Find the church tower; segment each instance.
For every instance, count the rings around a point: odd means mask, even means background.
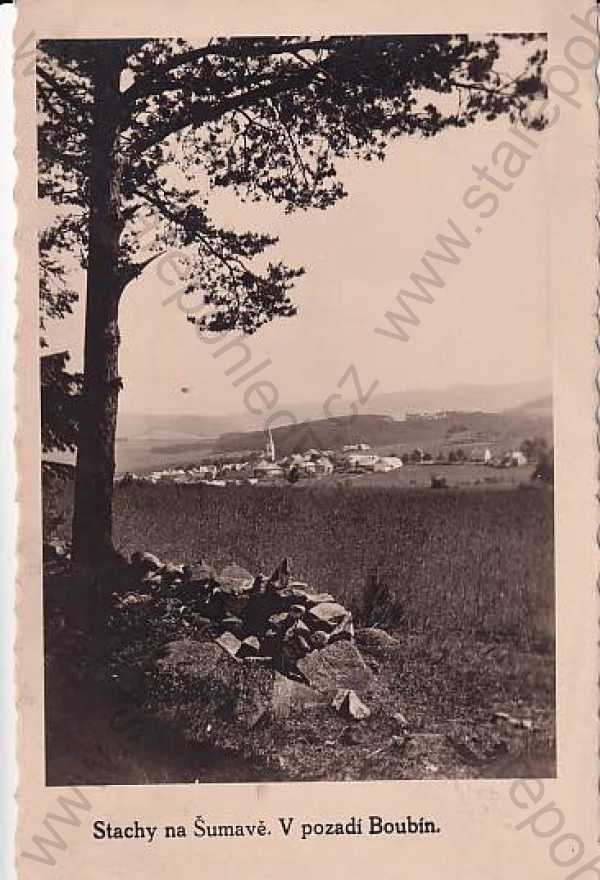
[[[267,460],[271,462],[275,462],[275,447],[271,429],[268,429],[267,436],[265,448],[265,456]]]

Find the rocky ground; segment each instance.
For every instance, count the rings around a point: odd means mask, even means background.
[[[103,585],[108,627],[100,632],[78,626],[68,608],[89,574],[72,570],[65,548],[47,547],[45,564],[47,776],[49,784],[85,784],[275,780],[334,780],[554,776],[554,668],[552,655],[540,650],[522,651],[507,643],[464,639],[456,634],[389,632],[377,627],[356,627],[349,612],[329,594],[317,594],[293,577],[285,560],[270,577],[256,576],[232,564],[219,573],[203,562],[191,567],[162,562],[151,554],[133,554]]]

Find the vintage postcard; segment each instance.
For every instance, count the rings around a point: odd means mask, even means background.
[[[21,1],[15,43],[18,185],[18,442],[20,526],[18,602],[19,820],[18,877],[119,878],[307,875],[455,877],[598,877],[597,812],[596,389],[597,167],[597,12],[590,1],[512,2],[241,3]]]

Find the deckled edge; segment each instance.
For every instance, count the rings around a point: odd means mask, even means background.
[[[33,533],[40,527],[41,509],[36,519],[24,514],[32,509],[32,500],[39,491],[39,469],[32,468],[32,461],[40,460],[38,416],[32,421],[32,413],[39,413],[39,368],[32,368],[30,361],[33,352],[39,364],[38,338],[39,297],[31,293],[38,288],[37,236],[31,241],[31,231],[35,226],[34,208],[37,189],[37,157],[34,131],[29,128],[23,108],[30,102],[35,103],[36,33],[34,29],[25,30],[32,19],[32,3],[22,2],[17,5],[17,15],[12,34],[14,53],[12,69],[13,102],[15,110],[13,155],[16,166],[16,180],[13,192],[16,214],[14,245],[16,256],[16,327],[14,337],[14,392],[15,434],[13,447],[16,470],[16,527],[14,661],[16,771],[15,776],[16,825],[14,844],[14,877],[23,877],[21,853],[35,829],[26,829],[25,814],[30,805],[20,797],[26,783],[21,771],[25,764],[27,737],[23,707],[29,712],[39,707],[43,731],[44,695],[43,650],[41,668],[35,668],[35,681],[27,686],[27,668],[32,662],[32,653],[27,650],[27,634],[25,630],[25,596],[27,591],[37,590],[41,616],[41,543]],[[38,759],[45,765],[45,745],[42,741]]]

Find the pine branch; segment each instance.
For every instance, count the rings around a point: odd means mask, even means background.
[[[192,104],[174,117],[157,126],[149,137],[138,140],[135,145],[136,149],[141,153],[163,141],[169,136],[189,126],[197,126],[216,121],[229,112],[242,109],[264,100],[309,84],[314,78],[317,71],[304,71],[290,76],[285,76],[267,85],[248,91],[237,96],[229,97],[216,104]]]
[[[203,47],[180,53],[168,61],[155,66],[149,74],[139,78],[124,92],[123,96],[126,101],[134,101],[143,96],[159,93],[164,89],[160,79],[177,68],[211,56],[227,58],[257,58],[285,54],[293,54],[299,51],[310,50],[316,51],[336,47],[336,38],[326,38],[286,43],[273,37],[272,42],[259,45],[250,40],[246,41],[242,40],[235,44],[226,45],[210,44]]]

